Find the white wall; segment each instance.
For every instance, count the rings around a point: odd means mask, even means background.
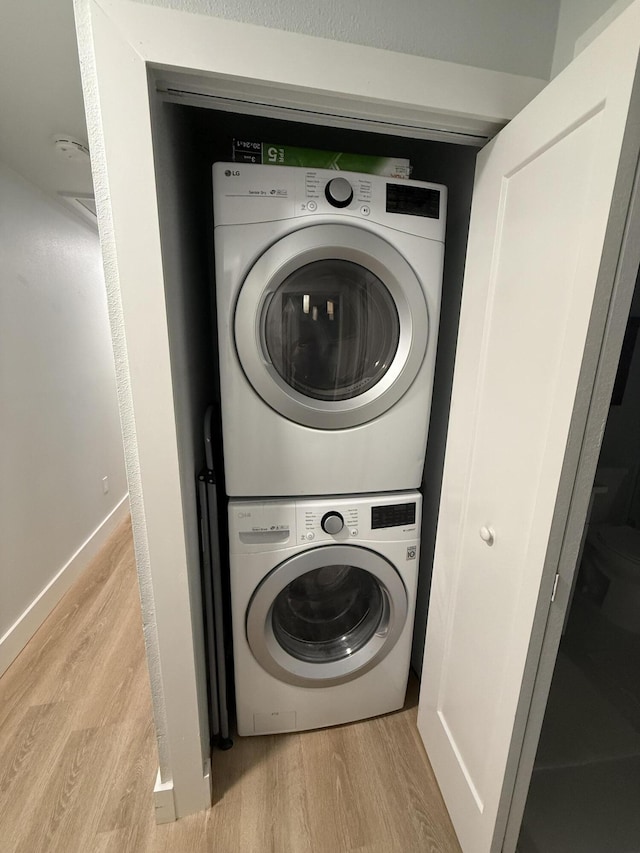
[[[175,0],[146,0],[152,5],[166,6],[269,27],[469,65],[500,71],[547,79],[550,73],[558,15],[559,0],[484,0],[474,3],[467,0],[381,0],[287,0]]]
[[[1,673],[95,551],[119,513],[104,523],[127,493],[116,397],[115,379],[99,245],[97,232],[0,162],[0,660]],[[109,493],[104,495],[102,477],[109,477]]]
[[[20,2],[1,2],[0,33],[0,103],[2,107],[0,142],[0,160],[47,192],[54,194],[59,191],[91,192],[91,174],[88,162],[70,161],[56,152],[53,143],[54,134],[69,134],[86,142],[86,129],[71,0],[20,0]]]
[[[602,30],[607,24],[630,4],[632,0],[561,0],[559,12],[556,40],[553,57],[551,76],[555,77],[573,58],[577,40],[602,19],[601,26],[597,29]]]

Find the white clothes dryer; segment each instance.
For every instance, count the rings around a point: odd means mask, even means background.
[[[227,493],[231,496],[282,496],[379,492],[419,487],[423,471],[437,341],[444,248],[446,189],[439,185],[329,170],[220,163],[214,165],[214,234],[223,439]]]
[[[236,703],[238,734],[247,735],[310,729],[362,719],[402,708],[408,679],[417,578],[421,497],[417,491],[384,495],[283,501],[229,501],[231,596]]]

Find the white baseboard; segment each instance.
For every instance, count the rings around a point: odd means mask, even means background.
[[[153,791],[155,811],[155,819],[157,824],[162,824],[172,822],[176,820],[176,815],[173,785],[173,781],[162,782],[161,778],[160,769],[158,769],[155,786]]]
[[[112,511],[40,593],[18,619],[0,639],[0,676],[5,672],[73,583],[82,573],[119,524],[125,519],[129,511],[128,495],[127,493]]]
[[[212,804],[212,785],[211,762],[208,758],[204,763],[202,780],[200,785],[200,777],[196,781],[195,790],[191,790],[191,795],[186,799],[184,790],[182,798],[182,810],[179,815],[176,809],[175,794],[175,788],[173,779],[163,782],[159,768],[153,793],[155,809],[155,819],[157,824],[169,823],[193,813],[210,808]]]

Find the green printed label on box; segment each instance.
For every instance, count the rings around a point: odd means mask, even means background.
[[[290,146],[273,143],[261,143],[234,139],[233,158],[235,162],[251,162],[269,165],[303,167],[358,172],[405,179],[410,177],[411,168],[408,159],[375,156]]]

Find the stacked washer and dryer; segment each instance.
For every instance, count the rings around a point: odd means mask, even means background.
[[[446,189],[440,185],[330,170],[219,163],[214,166],[214,232],[224,464],[229,507],[230,580],[238,734],[247,735],[308,729],[347,722],[396,710],[404,704],[409,667],[418,570],[422,480],[435,361],[444,250]]]

